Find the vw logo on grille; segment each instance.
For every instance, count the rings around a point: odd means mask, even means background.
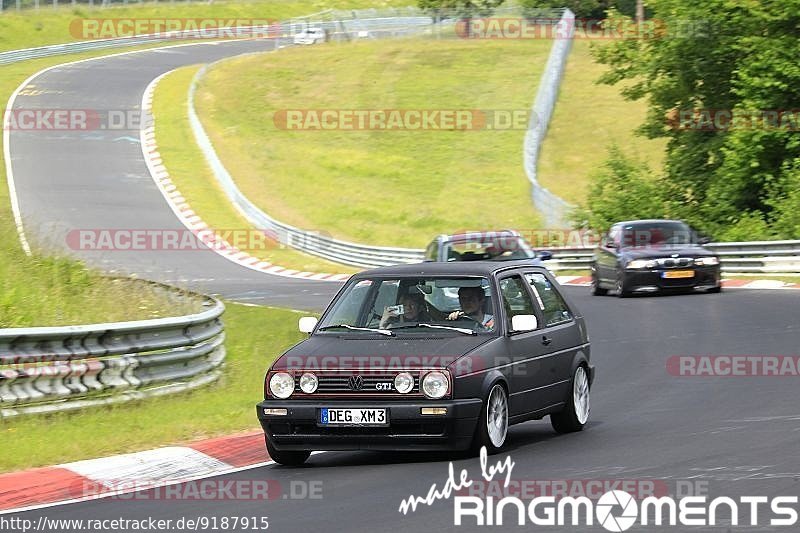
[[[358,375],[348,377],[348,385],[352,391],[357,391],[363,389],[363,376]]]

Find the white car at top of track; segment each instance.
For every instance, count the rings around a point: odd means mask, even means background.
[[[297,45],[308,45],[325,42],[326,40],[326,33],[324,29],[317,27],[310,28],[307,28],[293,36],[293,43]]]

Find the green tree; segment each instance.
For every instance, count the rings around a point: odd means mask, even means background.
[[[418,6],[422,9],[430,10],[435,13],[450,12],[454,12],[463,17],[480,16],[487,16],[491,15],[494,9],[502,4],[505,0],[418,0]]]
[[[578,18],[597,19],[604,19],[606,11],[612,8],[623,14],[631,17],[635,16],[636,4],[636,0],[522,0],[520,3],[526,12],[531,12],[542,8],[547,9],[568,7]]]
[[[600,231],[604,231],[614,223],[619,221],[646,218],[656,218],[664,216],[665,206],[660,193],[661,189],[659,181],[652,173],[645,163],[635,161],[625,156],[617,146],[612,146],[609,151],[610,155],[603,166],[593,178],[586,205],[575,210],[570,217],[577,227],[585,227]]]
[[[693,110],[730,110],[735,114],[759,114],[760,110],[786,110],[800,108],[800,38],[800,0],[763,0],[759,2],[732,0],[651,0],[647,3],[655,18],[663,22],[661,38],[619,41],[596,49],[596,58],[612,68],[601,78],[604,83],[632,82],[622,91],[625,97],[631,99],[647,98],[649,109],[647,119],[640,131],[648,137],[668,137],[667,154],[663,180],[665,208],[715,236],[752,231],[751,239],[770,237],[798,238],[800,233],[790,214],[796,202],[797,171],[800,154],[800,125],[775,127],[758,120],[739,128],[701,128],[690,120],[682,122],[681,117],[694,117]],[[626,17],[613,10],[609,15],[612,20]]]

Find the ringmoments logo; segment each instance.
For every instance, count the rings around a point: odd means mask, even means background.
[[[527,503],[516,497],[505,497],[496,501],[491,496],[484,499],[468,496],[455,496],[454,501],[454,525],[488,526],[510,524],[544,526],[592,526],[596,522],[608,531],[617,532],[627,531],[637,524],[644,526],[688,526],[692,527],[726,525],[736,526],[740,525],[780,527],[796,527],[798,522],[798,496],[786,496],[770,498],[765,496],[719,497],[711,499],[705,496],[689,496],[677,500],[672,497],[648,497],[638,501],[628,492],[621,490],[611,490],[602,495],[596,502],[587,497],[566,497],[558,499],[552,496],[535,497]]]

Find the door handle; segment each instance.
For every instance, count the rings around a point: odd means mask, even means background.
[[[546,346],[550,345],[552,341],[553,340],[545,335],[543,335],[542,338],[542,344]]]

